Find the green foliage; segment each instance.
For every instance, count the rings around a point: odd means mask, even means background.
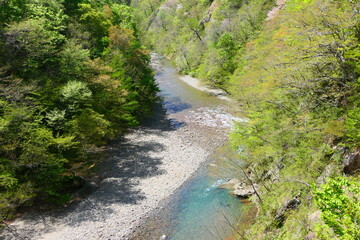
[[[346,121],[346,134],[350,142],[355,146],[359,146],[360,142],[360,108],[356,107],[358,108],[354,108],[349,111]]]
[[[128,127],[137,125],[139,117],[149,112],[156,97],[157,88],[149,64],[149,56],[140,43],[132,9],[124,5],[127,1],[49,0],[12,0],[0,2],[0,189],[0,222],[11,217],[17,207],[32,204],[33,199],[61,204],[69,200],[69,189],[73,188],[75,180],[79,181],[89,173],[88,166],[93,164],[87,157],[88,150],[104,144]]]
[[[360,193],[360,186],[359,182],[350,180],[343,177],[337,177],[336,179],[331,179],[325,184],[321,185],[322,188],[314,189],[314,197],[318,206],[322,212],[321,216],[327,227],[331,229],[340,239],[348,240],[353,239],[360,239],[360,226],[359,222],[360,218],[360,203],[359,199]],[[322,227],[320,232],[318,232],[319,236],[324,236],[326,229]],[[330,239],[328,238],[320,238],[323,239]]]
[[[241,52],[241,48],[252,38],[256,35],[262,24],[267,12],[275,1],[271,0],[249,1],[182,1],[180,5],[177,2],[157,1],[152,4],[145,0],[141,1],[133,1],[132,4],[135,8],[135,13],[138,19],[146,43],[158,51],[171,58],[182,73],[191,74],[204,80],[211,85],[220,87],[225,89],[228,88],[229,78],[236,68],[235,56]]]
[[[66,119],[65,117],[66,111],[64,110],[61,111],[57,109],[54,109],[46,114],[46,121],[49,126],[55,130],[59,131],[59,130],[63,129]]]
[[[249,172],[250,179],[259,186],[260,201],[257,197],[252,198],[259,203],[259,213],[256,222],[245,234],[249,239],[266,239],[265,234],[271,239],[303,239],[313,228],[309,230],[309,217],[303,212],[307,209],[316,210],[313,202],[309,200],[310,189],[309,185],[320,183],[326,177],[338,175],[343,168],[342,164],[345,151],[351,151],[359,147],[359,104],[358,85],[359,73],[358,52],[359,40],[357,27],[359,23],[359,4],[352,1],[313,1],[289,1],[277,17],[267,22],[257,37],[247,42],[235,57],[239,62],[229,81],[230,91],[240,104],[243,113],[249,122],[238,124],[231,136],[231,141],[234,149],[243,149],[235,161]],[[280,221],[276,216],[284,204],[300,193],[302,206],[297,209],[287,212]],[[334,236],[335,231],[323,229],[322,237],[326,239],[325,235]],[[220,38],[214,38],[214,46],[218,42]]]
[[[53,57],[57,50],[57,45],[64,41],[64,36],[57,31],[50,30],[46,28],[46,20],[41,18],[39,19],[30,19],[16,23],[11,24],[5,31],[5,43],[7,54],[9,57],[8,62],[12,67],[20,75],[27,78],[28,77],[37,74],[39,70],[47,64],[51,64]]]
[[[70,112],[75,112],[84,107],[90,105],[89,101],[91,100],[92,93],[90,89],[88,88],[87,84],[82,82],[76,81],[70,81],[62,88],[60,92],[62,101],[67,104],[67,107]]]
[[[128,29],[134,30],[136,32],[137,29],[134,14],[134,9],[128,6],[124,5],[117,4],[113,4],[112,6],[111,4],[112,20],[112,21],[114,25],[121,25],[123,28]]]
[[[89,4],[79,4],[79,10],[82,14],[80,18],[81,23],[85,26],[88,32],[92,35],[94,49],[93,47],[91,52],[93,56],[100,56],[104,50],[108,45],[107,39],[109,28],[111,25],[111,21],[107,18],[105,13],[99,9],[93,7]]]
[[[26,10],[26,0],[11,0],[7,1],[3,0],[1,1],[0,2],[0,22],[1,24],[5,24],[12,21],[19,21]],[[0,26],[0,28],[2,27],[4,26]]]
[[[65,78],[78,79],[82,79],[86,78],[86,74],[88,74],[89,68],[86,63],[90,61],[90,51],[87,49],[83,49],[81,45],[77,44],[73,41],[65,43],[62,50],[59,54],[60,60],[60,70],[64,77]]]
[[[34,196],[34,187],[29,184],[19,184],[11,186],[11,189],[1,189],[0,202],[0,219],[6,219],[11,218],[15,211],[15,207],[18,206],[27,204]]]
[[[93,144],[100,145],[104,144],[105,137],[112,138],[110,128],[110,122],[105,119],[103,115],[99,114],[91,109],[86,109],[82,110],[81,114],[71,122],[72,133],[73,131],[77,135],[77,139],[84,144]]]

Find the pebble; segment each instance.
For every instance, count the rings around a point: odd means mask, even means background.
[[[218,144],[218,139],[222,141],[226,139],[224,131],[220,131],[223,135],[215,132],[219,129],[213,129],[209,126],[197,125],[193,122],[199,119],[195,117],[186,126],[175,131],[165,131],[158,128],[150,128],[142,127],[127,134],[121,142],[112,144],[109,149],[109,161],[102,163],[102,169],[103,181],[96,191],[89,195],[85,201],[70,206],[62,211],[46,214],[42,216],[33,215],[16,220],[11,226],[17,228],[17,233],[30,239],[49,240],[66,240],[84,239],[88,240],[109,239],[118,239],[122,240],[129,239],[130,234],[139,226],[139,221],[147,217],[151,211],[159,207],[159,203],[170,195],[186,181],[209,156]],[[4,239],[17,239],[9,232],[4,231]],[[142,175],[146,168],[153,172]],[[216,138],[216,141],[207,141],[209,137]],[[149,161],[154,161],[153,165],[148,166]],[[209,116],[201,117],[205,121]],[[162,235],[163,239],[168,239],[166,235]],[[127,146],[132,146],[131,152]]]

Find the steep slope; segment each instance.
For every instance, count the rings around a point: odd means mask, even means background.
[[[176,65],[180,72],[189,74],[200,78],[213,85],[226,89],[229,76],[233,73],[236,68],[236,59],[238,54],[242,52],[245,44],[256,35],[266,17],[267,11],[273,7],[275,1],[271,0],[251,1],[235,1],[231,0],[221,1],[217,0],[213,1],[186,1],[169,0],[165,1],[133,1],[132,5],[136,10],[139,21],[143,23],[141,27],[146,44],[154,49],[170,58]]]
[[[359,68],[359,3],[352,1],[299,1],[287,1],[286,7],[275,16],[267,21],[258,37],[246,45],[246,49],[231,80],[231,91],[250,120],[247,124],[239,124],[237,129],[230,135],[235,149],[244,149],[239,155],[245,174],[244,181],[258,184],[258,197],[252,198],[258,203],[259,211],[255,224],[243,234],[249,239],[299,239],[316,235],[317,239],[358,239],[359,234],[358,193],[358,175],[352,171],[359,169],[346,170],[348,156],[355,156],[359,145],[358,131],[359,121]],[[345,173],[356,174],[344,179],[337,178]],[[342,205],[335,202],[342,198],[347,203]],[[322,185],[333,177],[329,184]]]
[[[137,30],[131,8],[125,5],[116,4],[112,1],[62,1],[13,0],[0,2],[0,222],[10,217],[17,207],[26,206],[44,199],[58,203],[67,202],[70,198],[69,189],[79,188],[88,177],[89,170],[95,166],[94,150],[128,128],[137,124],[140,117],[149,112],[151,104],[156,98],[157,89],[149,63],[150,57],[140,44],[137,34]],[[93,155],[93,160],[89,160],[89,155]]]
[[[147,44],[172,59],[181,71],[200,78],[231,93],[238,103],[236,107],[241,109],[250,122],[239,124],[230,137],[235,150],[239,151],[238,159],[229,160],[229,167],[235,167],[241,179],[257,188],[257,194],[251,199],[258,204],[259,212],[254,224],[250,229],[242,230],[239,239],[301,239],[305,237],[323,239],[359,239],[359,187],[358,172],[360,164],[359,153],[360,104],[359,91],[360,63],[360,7],[358,1],[346,0],[336,0],[248,1],[159,1],[149,5],[149,1],[133,1],[138,17],[145,24],[142,29]]]

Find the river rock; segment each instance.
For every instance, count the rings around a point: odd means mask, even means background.
[[[166,235],[162,235],[159,239],[160,240],[168,240],[167,236]]]
[[[248,198],[254,194],[255,194],[254,188],[250,185],[243,185],[243,183],[239,184],[236,184],[234,187],[234,191],[232,193],[238,197],[243,198]]]
[[[219,186],[218,188],[220,188],[227,189],[231,191],[230,193],[235,195],[238,197],[243,198],[247,198],[255,194],[254,188],[250,185],[249,185],[244,182],[234,178],[229,180],[225,183]],[[256,188],[257,188],[256,184],[255,187]]]
[[[96,190],[99,186],[99,184],[93,181],[85,181],[82,187],[73,194],[76,197],[84,197]]]

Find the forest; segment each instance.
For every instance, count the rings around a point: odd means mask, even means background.
[[[238,153],[237,159],[229,159],[224,162],[239,172],[239,177],[256,187],[256,194],[252,198],[258,209],[257,218],[245,229],[238,229],[238,239],[305,239],[351,239],[360,239],[360,200],[359,164],[360,122],[360,2],[351,0],[302,0],[282,1],[281,9],[276,16],[269,17],[267,13],[281,1],[266,0],[182,1],[158,1],[141,0],[131,2],[136,10],[145,44],[168,57],[175,63],[179,71],[199,78],[208,84],[224,89],[232,95],[243,114],[249,121],[245,123],[238,123],[236,128],[230,136],[232,146]]]
[[[255,194],[249,199],[256,205],[257,215],[249,224],[237,226],[233,239],[360,239],[360,3],[356,0],[148,0],[117,1],[113,0],[0,0],[0,222],[11,218],[18,208],[42,201],[63,204],[71,200],[71,192],[87,179],[96,166],[94,155],[102,147],[150,114],[158,90],[150,64],[150,50],[161,54],[172,61],[179,72],[199,79],[205,84],[224,90],[233,98],[234,106],[247,121],[237,123],[230,136],[231,145],[236,154],[236,158],[223,160],[223,164],[237,172],[240,179],[253,187]]]
[[[152,102],[156,100],[157,89],[149,63],[150,59],[148,53],[141,45],[133,13],[133,9],[120,1],[54,0],[13,0],[0,2],[0,169],[0,221],[10,218],[18,207],[28,206],[40,201],[62,204],[70,200],[71,189],[76,189],[89,177],[98,157],[93,157],[103,145],[130,127],[136,126],[141,118],[149,114]]]

